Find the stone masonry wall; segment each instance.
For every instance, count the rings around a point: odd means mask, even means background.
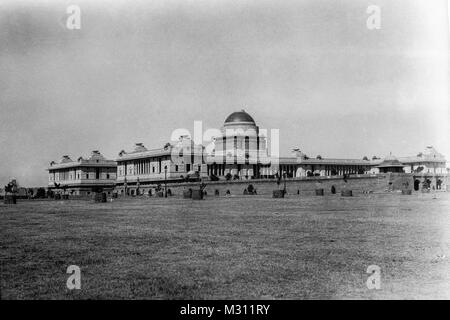
[[[331,194],[332,185],[335,187],[336,193],[340,193],[344,189],[352,190],[354,194],[369,192],[379,192],[389,190],[390,175],[384,175],[370,176],[365,176],[348,178],[346,183],[342,177],[333,177],[327,178],[319,177],[299,179],[286,179],[286,187],[288,194],[297,194],[298,191],[301,194],[314,194],[316,189],[324,189],[324,194]],[[247,187],[251,184],[256,188],[258,195],[272,195],[273,190],[282,189],[284,184],[284,180],[278,186],[275,179],[266,179],[262,180],[205,182],[206,186],[205,190],[208,195],[215,195],[215,190],[219,190],[219,195],[225,195],[228,189],[231,195],[242,195]],[[184,190],[191,188],[198,188],[199,183],[185,183],[181,184],[166,184],[174,196],[181,196]]]

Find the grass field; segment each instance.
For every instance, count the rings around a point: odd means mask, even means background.
[[[15,206],[0,205],[1,299],[218,299],[379,299],[450,298],[450,193],[438,193],[435,200],[432,194],[401,195],[397,194],[375,194],[346,198],[338,196],[304,197],[292,196],[286,199],[273,199],[260,196],[209,198],[202,202],[177,198],[127,199],[104,203],[84,201],[21,201]],[[381,289],[369,290],[366,285],[367,269],[371,264],[381,267]],[[81,290],[67,290],[68,265],[78,265],[81,269]]]

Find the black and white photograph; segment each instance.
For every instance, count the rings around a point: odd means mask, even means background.
[[[230,318],[249,315],[264,319],[278,314],[276,301],[335,300],[450,300],[450,1],[444,0],[0,0],[0,300],[170,300],[178,303],[167,310],[167,318]]]

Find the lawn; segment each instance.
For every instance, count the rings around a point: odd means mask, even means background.
[[[16,206],[0,204],[0,219],[1,299],[360,299],[385,299],[450,298],[450,193],[403,195],[393,194],[362,195],[345,199],[338,195],[321,197],[293,195],[286,199],[273,199],[261,196],[222,197],[196,201],[174,198],[121,199],[106,203],[73,200],[65,201],[20,201]],[[68,265],[78,265],[81,269],[81,290],[69,290],[66,286]],[[366,285],[367,267],[376,264],[381,270],[380,290],[369,290]]]

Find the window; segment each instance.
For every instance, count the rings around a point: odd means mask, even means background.
[[[89,173],[86,173],[86,179],[89,179]]]
[[[110,174],[108,173],[107,175],[107,179],[110,179]]]
[[[152,169],[152,173],[156,172],[155,171],[155,167],[153,165]]]
[[[186,171],[189,172],[190,170],[190,164],[186,164]]]
[[[100,169],[98,168],[96,168],[96,178],[97,180],[100,179]]]
[[[178,165],[175,165],[175,171],[178,172]]]

